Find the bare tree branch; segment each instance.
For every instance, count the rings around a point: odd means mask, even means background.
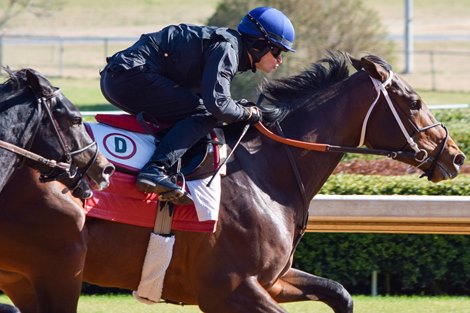
[[[19,15],[27,12],[33,14],[34,16],[41,17],[47,16],[51,14],[52,9],[57,7],[62,4],[62,0],[0,0],[0,32],[4,29],[9,22]]]

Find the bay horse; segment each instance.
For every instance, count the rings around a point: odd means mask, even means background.
[[[383,154],[420,168],[431,181],[435,182],[456,177],[465,158],[442,124],[437,122],[420,97],[399,75],[393,73],[391,66],[379,57],[371,56],[355,59],[342,53],[331,53],[328,57],[315,63],[308,69],[296,76],[270,82],[263,87],[265,102],[263,112],[264,119],[269,131],[278,133],[268,137],[258,131],[266,131],[258,124],[256,129],[250,129],[235,152],[235,158],[228,163],[227,175],[222,178],[222,194],[219,219],[214,233],[175,232],[176,238],[171,262],[165,276],[162,298],[171,303],[197,304],[202,311],[211,313],[286,312],[278,303],[313,300],[323,301],[336,313],[353,313],[352,297],[340,283],[292,268],[294,251],[305,230],[308,216],[308,204],[334,170],[345,152]],[[75,262],[76,283],[56,278],[55,272],[63,270],[53,266],[41,275],[43,284],[49,283],[51,288],[40,290],[29,281],[14,279],[0,271],[0,287],[24,313],[35,312],[76,312],[79,281],[83,280],[97,285],[137,290],[149,238],[152,229],[88,218],[77,242],[87,246],[85,263]],[[32,205],[41,206],[42,212],[63,210],[74,211],[81,221],[85,218],[78,199],[65,196],[62,203],[47,203],[41,199],[60,188],[60,182],[52,182],[43,190],[34,178],[34,172],[25,170],[20,176],[30,176],[28,187],[16,174],[0,197],[0,205],[4,208],[18,187],[27,188],[32,197],[2,210],[13,216],[17,211],[31,210]],[[227,142],[232,146],[238,139],[239,129],[235,127],[225,128]],[[31,260],[20,260],[30,270],[37,265]],[[348,60],[358,70],[349,76]],[[0,225],[0,238],[7,236],[4,225]],[[17,219],[9,228],[28,223]],[[40,265],[55,261],[41,256]],[[44,230],[43,236],[54,236]],[[5,218],[0,213],[0,223]]]
[[[66,98],[58,88],[53,87],[45,77],[33,69],[24,69],[15,71],[5,68],[10,78],[0,85],[0,193],[15,169],[25,163],[41,172],[40,180],[44,181],[58,179],[71,189],[75,189],[81,180],[87,175],[95,182],[98,189],[104,189],[109,183],[109,176],[115,168],[99,153],[96,144],[90,137],[85,129],[81,115],[77,108]]]
[[[36,264],[39,255],[45,255],[57,261],[57,268],[66,268],[70,257],[75,263],[78,255],[83,255],[83,251],[74,251],[78,237],[71,237],[73,226],[83,228],[83,223],[74,212],[62,211],[55,211],[55,215],[49,213],[53,211],[52,207],[62,207],[63,197],[69,190],[75,190],[84,195],[90,192],[88,182],[83,182],[85,177],[89,178],[95,189],[105,189],[109,184],[109,179],[115,167],[98,151],[96,143],[92,140],[85,128],[80,112],[71,102],[40,73],[32,69],[23,69],[15,72],[6,67],[9,78],[0,85],[0,195],[4,193],[8,200],[0,204],[0,260],[0,286],[5,283],[14,284],[18,280],[28,281],[40,288],[42,274],[48,276],[39,265],[36,270],[31,270],[31,265],[24,267],[23,261],[29,260]],[[34,178],[42,190],[50,187],[45,182],[56,180],[62,182],[61,188],[44,191],[40,200],[32,198],[27,187],[29,182],[24,181],[27,177],[20,176],[19,186],[8,188],[11,176],[24,171],[21,167],[31,170],[36,174]],[[29,210],[7,211],[26,199],[33,201]],[[47,212],[41,211],[40,204],[36,209],[34,201],[48,203]],[[17,312],[9,309],[7,305],[0,305],[0,312]],[[59,257],[64,252],[71,253],[66,259]],[[42,236],[42,232],[47,232],[48,236]],[[43,213],[50,219],[43,219]]]

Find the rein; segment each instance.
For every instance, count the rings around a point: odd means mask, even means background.
[[[316,143],[300,141],[279,136],[275,134],[268,129],[262,124],[258,122],[254,125],[256,129],[269,138],[273,140],[287,145],[312,151],[326,152],[347,153],[367,154],[372,155],[379,155],[386,156],[390,158],[395,159],[400,156],[407,157],[413,157],[417,154],[407,151],[396,151],[377,149],[364,148],[341,146],[320,143]]]
[[[6,150],[16,154],[27,158],[52,168],[59,168],[65,171],[69,171],[70,167],[70,164],[63,162],[59,162],[45,158],[37,154],[7,142],[0,140],[0,147]]]
[[[361,136],[359,144],[357,147],[340,146],[321,143],[316,143],[300,141],[279,136],[272,132],[259,122],[255,124],[256,129],[266,136],[271,139],[287,145],[307,150],[323,152],[353,153],[357,154],[380,155],[395,159],[399,157],[412,158],[419,162],[418,168],[432,160],[433,164],[424,175],[431,179],[434,169],[448,139],[448,132],[446,127],[440,122],[419,129],[413,122],[409,120],[411,124],[418,133],[423,132],[431,128],[438,126],[443,127],[446,133],[445,139],[441,142],[438,154],[435,159],[428,155],[427,151],[423,149],[419,149],[413,138],[409,135],[392,102],[386,89],[387,86],[391,84],[394,74],[391,70],[388,79],[383,83],[377,79],[369,76],[377,92],[377,96],[371,105],[364,119],[361,131]],[[383,94],[390,109],[402,132],[408,143],[414,152],[399,150],[398,151],[390,150],[367,148],[359,148],[364,144],[367,125],[371,113],[381,95]]]

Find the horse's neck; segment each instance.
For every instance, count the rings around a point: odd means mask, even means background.
[[[235,153],[237,161],[230,164],[229,169],[230,177],[226,186],[235,194],[235,190],[242,194],[249,194],[236,201],[244,201],[243,206],[252,207],[263,214],[263,210],[268,210],[273,214],[278,213],[285,218],[298,221],[306,209],[304,202],[309,202],[320,189],[342,158],[342,154],[317,152],[288,147],[272,140],[252,130],[248,134],[246,139]],[[369,106],[375,95],[372,85],[364,74],[358,73],[349,78],[347,82],[338,86],[321,100],[325,102],[316,104],[317,109],[303,109],[293,113],[285,119],[282,125],[286,137],[299,140],[335,145],[356,146],[359,141],[362,123]],[[293,163],[289,159],[289,152],[293,157]],[[300,175],[300,180],[296,178],[296,170]],[[306,189],[303,193],[301,185]]]
[[[11,176],[14,170],[14,166],[16,166],[15,162],[16,158],[16,156],[11,153],[7,152],[6,153],[0,152],[0,192],[1,192]]]
[[[304,141],[352,147],[357,146],[359,142],[363,120],[376,94],[368,76],[363,71],[353,75],[345,81],[332,87],[329,92],[305,107],[294,112],[280,124],[286,137]],[[252,153],[256,158],[258,165],[257,175],[264,177],[270,181],[270,187],[281,193],[289,192],[299,205],[300,182],[295,177],[296,167],[300,174],[301,182],[304,186],[306,198],[311,200],[335,169],[342,157],[341,153],[315,152],[285,146],[259,135],[259,137],[249,141],[244,145],[252,150],[258,149],[257,153]],[[294,162],[289,162],[288,153],[293,155]]]
[[[26,148],[32,137],[34,130],[34,128],[37,123],[35,120],[35,110],[32,106],[15,105],[0,113],[0,119],[1,123],[0,132],[0,140],[10,143],[22,148]],[[1,191],[9,179],[17,165],[18,157],[16,154],[0,148],[0,191]]]
[[[283,123],[286,136],[295,138],[303,141],[350,147],[355,147],[359,143],[363,120],[376,94],[368,77],[362,73],[356,73],[346,81],[336,86],[327,99],[323,99],[324,103],[319,103],[309,112],[304,111],[294,114]],[[343,155],[339,153],[315,152],[294,148],[290,148],[295,160],[295,166],[299,169],[308,199],[314,197],[339,163]],[[272,153],[286,153],[284,147]],[[289,163],[278,166],[292,167]]]
[[[310,112],[304,113],[300,113],[309,119],[311,125],[305,124],[303,132],[308,133],[307,139],[333,145],[352,146],[356,146],[359,144],[362,124],[367,113],[377,93],[374,88],[367,74],[359,72],[353,75],[345,81],[336,85],[328,98],[315,109]],[[297,121],[299,117],[294,116],[289,127],[291,128],[297,128],[299,124]]]

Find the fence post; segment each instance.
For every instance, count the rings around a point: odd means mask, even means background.
[[[108,57],[109,43],[109,38],[105,37],[107,38],[104,38],[104,59],[106,59],[107,55]]]
[[[64,67],[64,47],[63,38],[61,37],[59,37],[59,77],[63,77]]]
[[[432,49],[430,52],[430,59],[431,71],[432,87],[432,91],[436,91],[437,90],[436,81],[436,72],[434,62],[434,52]]]
[[[377,282],[377,272],[375,269],[373,272],[372,270],[371,283],[371,295],[372,297],[376,297],[378,295]]]
[[[3,35],[0,35],[0,75],[2,75],[3,59]]]
[[[409,74],[413,72],[413,67],[414,63],[413,56],[413,0],[405,0],[405,68],[404,73]]]

